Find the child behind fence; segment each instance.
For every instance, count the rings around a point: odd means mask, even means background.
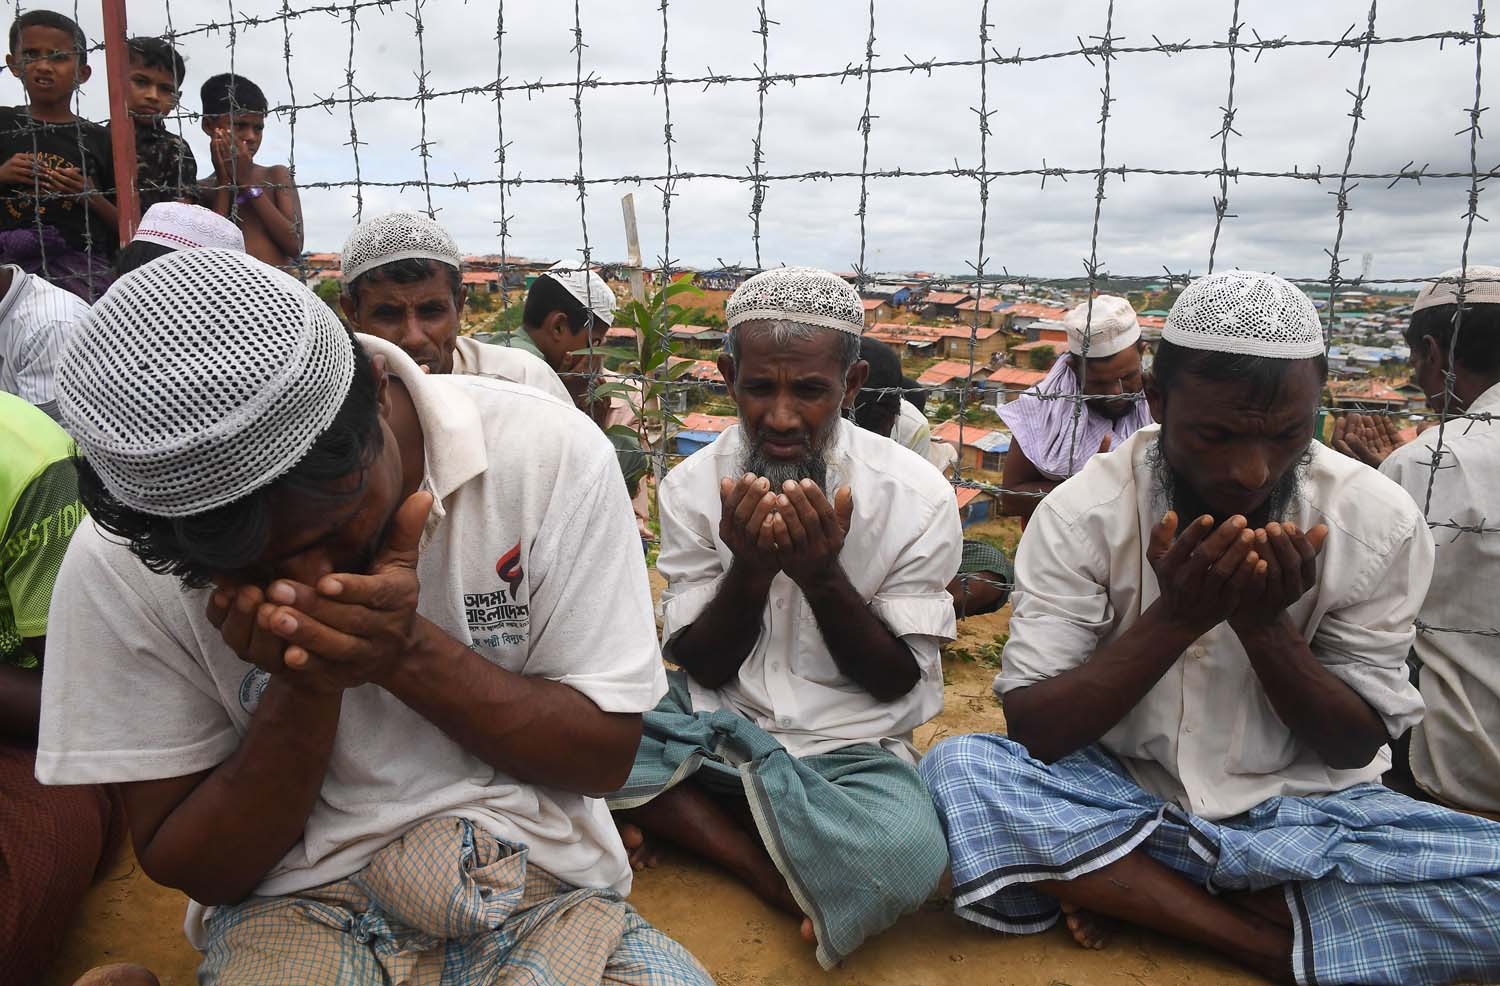
[[[127,107],[134,125],[137,162],[137,183],[142,213],[159,202],[197,201],[197,163],[186,141],[168,128],[166,120],[178,107],[185,66],[182,56],[164,39],[152,37],[134,37],[127,41],[129,60]]]
[[[113,201],[113,158],[107,129],[78,117],[70,107],[75,91],[90,78],[85,33],[72,19],[52,11],[36,10],[18,16],[10,27],[7,66],[25,87],[27,103],[17,107],[0,107],[0,260],[41,276],[91,302],[102,293],[111,281],[110,264],[116,242],[117,215]]]
[[[300,201],[288,166],[282,165],[267,166],[253,161],[263,138],[268,101],[260,88],[242,75],[222,74],[206,80],[201,89],[203,131],[210,137],[213,174],[200,183],[201,203],[238,223],[244,234],[247,253],[263,262],[287,269],[295,268],[299,263],[303,242]]]

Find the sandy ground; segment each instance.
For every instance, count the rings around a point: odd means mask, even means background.
[[[1120,930],[1110,948],[1095,953],[1079,948],[1062,929],[1023,938],[998,935],[961,921],[948,912],[946,900],[936,899],[870,943],[838,969],[824,974],[790,918],[766,906],[732,880],[708,866],[679,855],[669,855],[661,865],[638,876],[631,901],[652,922],[688,947],[724,986],[791,986],[809,982],[833,986],[956,986],[978,982],[1000,986],[1187,986],[1192,983],[1243,986],[1264,982],[1204,953],[1145,933]],[[45,986],[65,986],[89,967],[110,962],[134,961],[154,969],[166,986],[193,984],[198,955],[184,940],[180,927],[186,898],[151,882],[126,851],[91,891],[71,929],[63,958]],[[966,620],[945,661],[945,712],[916,735],[923,749],[947,735],[1003,729],[1002,713],[989,688],[996,671],[984,648],[1004,637],[1009,611]]]

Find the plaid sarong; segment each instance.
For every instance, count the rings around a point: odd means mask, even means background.
[[[611,809],[635,808],[691,776],[713,791],[746,797],[760,837],[804,914],[811,919],[817,940],[816,958],[824,969],[832,968],[870,937],[921,905],[936,886],[946,867],[947,853],[937,815],[914,767],[874,745],[856,745],[827,754],[797,758],[746,718],[728,709],[693,714],[684,673],[672,670],[668,695],[644,719],[643,736],[628,783],[608,799]]]
[[[527,850],[488,837],[466,820],[451,817],[427,820],[375,855],[364,869],[346,879],[286,897],[258,898],[214,911],[207,924],[209,942],[198,976],[201,986],[302,983],[432,986],[597,986],[711,986],[711,977],[684,948],[655,929],[612,891],[574,888],[527,864]]]
[[[1199,818],[1140,789],[1116,759],[1096,744],[1049,765],[1032,759],[1024,747],[998,735],[970,735],[943,741],[919,765],[943,818],[952,854],[955,909],[960,917],[1013,934],[1044,930],[1058,919],[1057,902],[1028,886],[1036,881],[1077,879],[1138,849],[1214,893],[1283,886],[1294,929],[1293,967],[1298,983],[1408,984],[1495,980],[1500,974],[1500,824],[1423,803],[1370,783],[1320,797],[1273,797],[1241,815],[1215,822]]]

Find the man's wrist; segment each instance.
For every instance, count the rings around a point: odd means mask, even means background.
[[[835,559],[829,566],[798,581],[798,587],[811,605],[832,597],[841,596],[850,584],[839,562]]]
[[[407,645],[399,657],[371,681],[398,697],[409,684],[425,676],[425,669],[434,661],[440,658],[445,646],[457,643],[434,623],[419,614],[414,617],[412,629]]]
[[[1267,649],[1287,640],[1289,634],[1295,635],[1295,630],[1290,624],[1286,611],[1283,609],[1272,615],[1261,614],[1231,617],[1229,622],[1231,628],[1248,652]]]
[[[769,594],[776,572],[763,569],[736,556],[726,577],[730,581],[736,583],[736,588],[752,601],[759,600],[762,604]]]
[[[1179,656],[1196,640],[1212,628],[1198,625],[1168,611],[1163,601],[1159,599],[1144,612],[1141,622],[1150,626],[1154,636],[1174,657]]]

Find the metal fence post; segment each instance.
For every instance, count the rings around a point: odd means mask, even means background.
[[[122,246],[130,241],[139,223],[140,215],[134,123],[129,114],[127,99],[129,60],[127,45],[125,0],[102,0],[107,81],[108,85],[119,241]]]

